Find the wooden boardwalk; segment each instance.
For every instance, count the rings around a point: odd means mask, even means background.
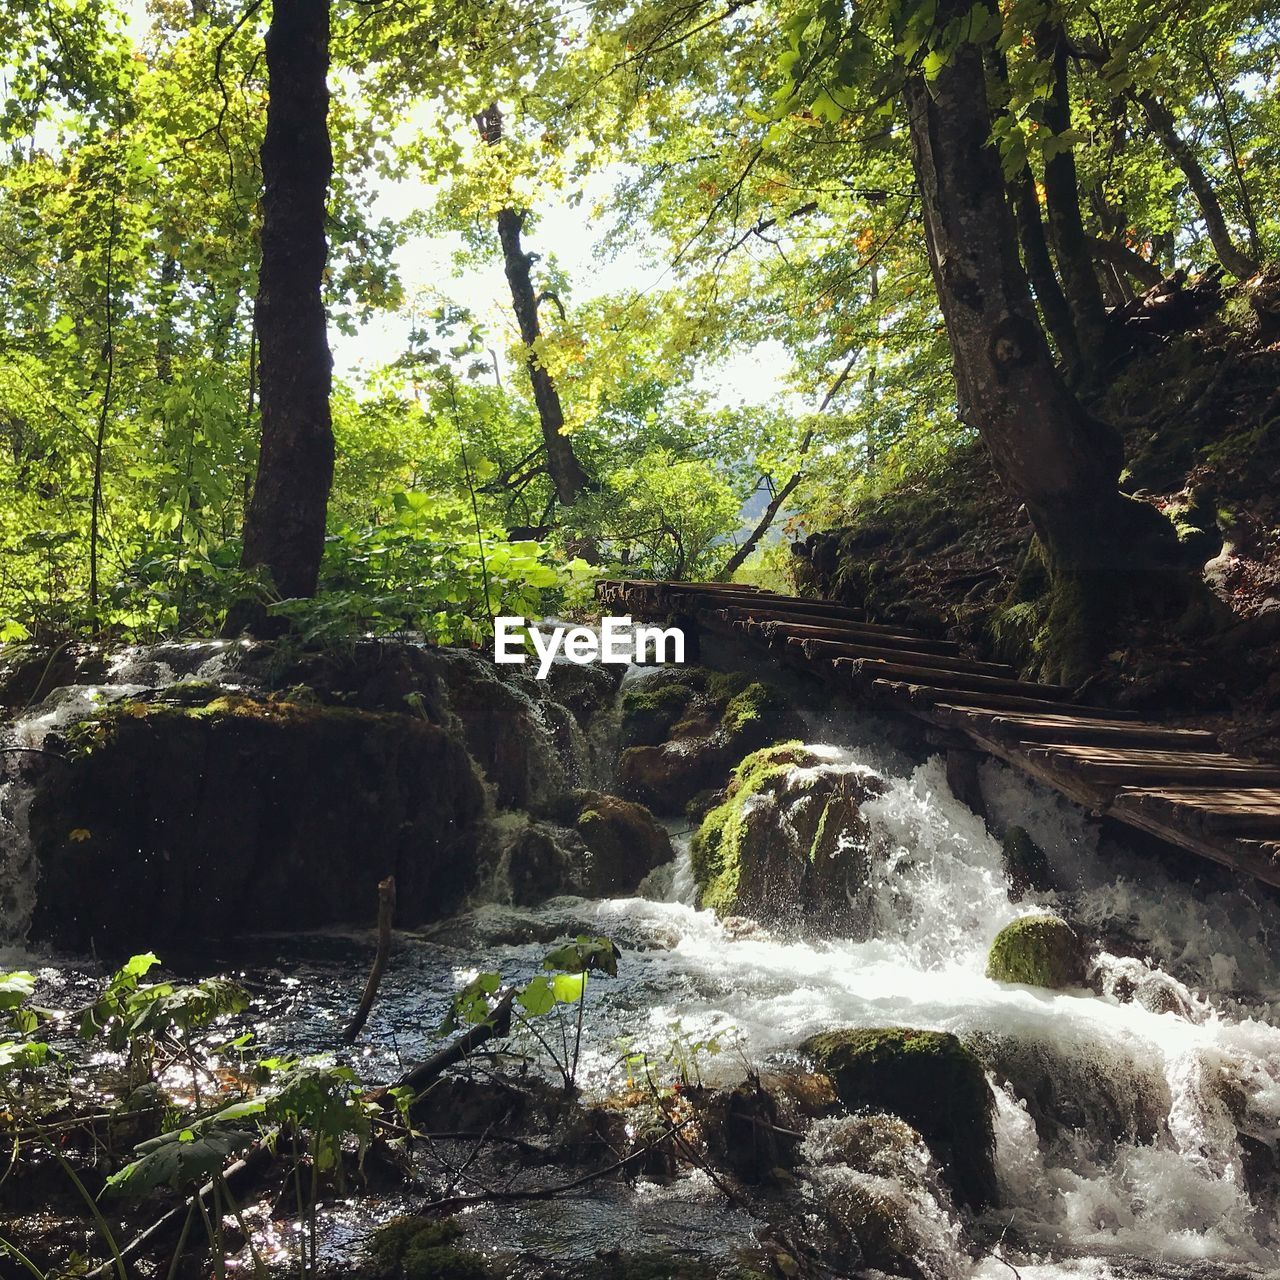
[[[951,641],[931,639],[909,628],[870,623],[858,610],[828,602],[776,594],[734,584],[705,584],[624,580],[599,581],[596,595],[602,606],[645,619],[675,619],[750,642],[787,665],[804,670],[882,710],[922,721],[939,745],[980,751],[995,756],[1084,806],[1273,885],[1280,885],[1280,768],[1224,753],[1213,733],[1143,722],[1131,713],[1076,703],[1066,687],[1021,680],[1010,666],[970,659]]]

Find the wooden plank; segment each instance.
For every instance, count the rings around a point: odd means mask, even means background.
[[[870,623],[856,618],[844,619],[811,613],[795,613],[788,609],[775,610],[771,608],[747,607],[735,603],[727,607],[731,616],[736,619],[783,625],[809,625],[835,628],[842,631],[846,625],[856,626],[859,630],[870,634],[895,636],[929,643],[947,645],[959,649],[948,641],[930,641],[921,634],[910,629],[891,625]]]
[[[884,686],[884,692],[908,702],[913,709],[945,716],[974,712],[1025,711],[1087,716],[1101,714],[1130,716],[1134,713],[1113,713],[1103,709],[1044,699],[979,691],[968,692],[918,683],[876,679],[873,686]],[[953,727],[948,719],[946,727]]]
[[[820,640],[846,641],[854,644],[869,640],[889,644],[895,647],[911,647],[918,652],[961,655],[960,645],[952,641],[931,639],[910,630],[892,630],[858,622],[837,623],[832,625],[803,623],[777,619],[766,620],[753,616],[741,619],[744,625],[774,629],[787,635]]]
[[[806,609],[815,607],[839,612],[860,618],[864,615],[862,610],[835,602],[812,598],[780,595],[761,591],[745,591],[731,586],[719,589],[689,586],[668,585],[663,588],[668,594],[682,597],[704,595],[722,602],[737,601],[752,607],[787,609]]]
[[[859,682],[881,678],[898,679],[913,683],[974,692],[1004,693],[1035,698],[1049,702],[1065,699],[1071,691],[1064,687],[970,673],[942,672],[912,664],[862,658],[836,658],[832,660],[837,667],[847,671]]]
[[[1204,833],[1187,824],[1185,812],[1162,811],[1142,802],[1134,791],[1121,790],[1107,811],[1118,820],[1240,872],[1272,885],[1280,886],[1280,842],[1275,839],[1256,839],[1236,838],[1224,833]]]
[[[1118,793],[1112,807],[1118,818],[1130,813],[1142,813],[1190,828],[1206,836],[1242,835],[1252,833],[1280,837],[1280,788],[1146,789],[1131,788]]]
[[[1212,787],[1226,788],[1280,785],[1280,770],[1272,766],[1258,765],[1221,753],[1185,752],[1133,749],[1125,750],[1063,744],[1055,746],[1027,746],[1019,751],[1037,771],[1066,776],[1098,792],[1113,792],[1122,786],[1152,789],[1175,784],[1199,788]]]
[[[789,637],[787,643],[801,647],[807,656],[818,659],[843,657],[885,660],[915,666],[923,669],[1016,678],[1016,673],[1011,666],[951,656],[906,650],[887,651],[869,644],[796,637]]]
[[[1008,712],[986,714],[972,710],[956,717],[977,726],[983,734],[1008,742],[1021,742],[1031,744],[1091,744],[1101,746],[1122,746],[1184,748],[1195,750],[1217,750],[1217,738],[1209,731],[1172,728],[1135,721],[1117,720],[1108,715],[1041,714]]]

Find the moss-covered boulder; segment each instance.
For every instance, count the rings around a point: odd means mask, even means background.
[[[30,808],[30,834],[40,873],[31,937],[80,950],[94,943],[123,947],[251,932],[370,922],[376,907],[376,884],[388,874],[397,877],[398,921],[411,925],[455,910],[476,880],[486,813],[485,788],[457,734],[410,714],[373,713],[310,703],[229,695],[191,705],[163,701],[118,703],[70,729],[61,745],[67,762],[45,769]]]
[[[620,745],[624,748],[639,746],[657,746],[667,740],[673,727],[684,715],[696,692],[689,683],[673,681],[658,682],[650,680],[624,692],[621,709]]]
[[[935,1156],[958,1201],[978,1210],[997,1204],[998,1194],[994,1166],[993,1100],[980,1061],[955,1036],[948,1033],[893,1027],[836,1031],[812,1036],[802,1047],[831,1078],[842,1103],[851,1110],[884,1110],[905,1120],[919,1132]]]
[[[1006,830],[1002,842],[1002,860],[1009,888],[1009,896],[1012,901],[1019,902],[1030,892],[1047,892],[1053,888],[1052,876],[1046,854],[1035,842],[1024,827],[1013,825]]]
[[[798,721],[788,701],[777,689],[739,673],[717,673],[698,667],[664,668],[643,676],[624,693],[618,782],[623,794],[666,816],[679,816],[696,795],[723,787],[735,765],[748,753],[770,743],[786,740],[800,730]]]
[[[746,915],[774,927],[854,928],[858,892],[866,882],[869,859],[870,826],[859,810],[863,802],[883,792],[884,783],[875,775],[793,742],[754,751],[736,769],[720,803],[706,814],[692,842],[691,855],[700,904],[722,916]]]
[[[1055,916],[1042,914],[1023,917],[1004,927],[993,942],[988,959],[987,976],[994,980],[1057,989],[1084,986],[1086,977],[1088,954],[1082,939],[1066,922]]]
[[[482,1255],[458,1243],[465,1233],[463,1226],[454,1219],[431,1221],[414,1217],[392,1219],[374,1233],[369,1246],[372,1274],[382,1280],[494,1280],[497,1274]]]
[[[620,896],[634,893],[646,875],[674,859],[675,852],[668,832],[658,824],[649,810],[640,804],[602,793],[587,793],[574,821],[575,828],[592,855],[588,887],[589,896]]]
[[[1117,1144],[1150,1144],[1166,1131],[1173,1100],[1162,1060],[1134,1052],[1131,1045],[1082,1035],[1077,1039],[1059,1032],[1027,1032],[1014,1036],[978,1033],[966,1041],[988,1070],[1025,1108],[1046,1151],[1058,1146],[1074,1160],[1085,1158],[1109,1163]]]

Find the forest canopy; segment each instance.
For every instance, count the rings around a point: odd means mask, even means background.
[[[1275,254],[1280,204],[1279,13],[1269,3],[1004,0],[760,0],[452,4],[413,0],[16,1],[0,17],[0,437],[0,639],[58,641],[89,634],[148,639],[286,619],[312,637],[418,630],[440,640],[478,640],[493,616],[569,605],[595,573],[786,581],[790,538],[840,525],[857,505],[910,477],[944,472],[979,435],[1001,480],[1030,513],[1053,593],[1047,620],[1129,592],[1116,573],[1180,570],[1169,520],[1120,494],[1120,433],[1093,408],[1114,374],[1114,319],[1161,281],[1211,273],[1246,282]],[[597,246],[602,280],[567,270],[542,244],[555,227]],[[726,389],[724,370],[769,364],[777,393],[748,401]],[[453,260],[427,285],[413,266],[428,250]],[[488,271],[502,286],[480,300],[458,280]],[[377,354],[332,368],[331,351]]]

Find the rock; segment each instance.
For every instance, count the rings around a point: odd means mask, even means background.
[[[724,674],[697,667],[663,668],[641,678],[624,695],[622,735],[624,748],[617,767],[620,791],[662,815],[680,816],[698,793],[720,789],[743,756],[769,743],[787,739],[799,730],[799,721],[779,691],[739,673]]]
[[[450,731],[416,717],[227,695],[196,707],[125,701],[66,731],[67,763],[44,771],[30,810],[31,840],[41,871],[30,937],[66,947],[161,945],[170,940],[372,921],[378,880],[396,875],[399,924],[412,925],[454,911],[479,877],[478,857],[486,814],[485,790],[462,743]]]
[[[759,1079],[753,1077],[733,1088],[717,1092],[707,1103],[701,1131],[714,1156],[744,1182],[754,1184],[778,1181],[777,1171],[791,1169],[795,1163],[798,1138],[784,1120],[778,1101]]]
[[[1002,841],[1002,856],[1005,873],[1009,883],[1009,896],[1011,901],[1019,902],[1030,892],[1048,892],[1054,888],[1047,857],[1044,852],[1033,840],[1025,828],[1014,824],[1007,829]]]
[[[674,859],[675,853],[669,834],[656,821],[648,809],[639,804],[602,793],[587,793],[574,825],[592,856],[592,867],[588,887],[589,896],[616,897],[634,893],[646,875]]]
[[[1083,941],[1066,922],[1053,915],[1032,915],[1015,920],[1000,931],[992,945],[987,964],[987,976],[994,980],[1057,989],[1085,986],[1088,957]]]
[[[420,1217],[409,1216],[391,1220],[374,1232],[369,1248],[373,1274],[386,1280],[494,1280],[496,1274],[482,1254],[462,1247],[456,1243],[465,1233],[463,1226],[454,1219],[427,1221]]]
[[[979,1060],[950,1033],[899,1028],[833,1031],[812,1037],[802,1047],[832,1079],[841,1101],[851,1110],[870,1109],[886,1111],[906,1121],[921,1134],[959,1201],[978,1210],[997,1204],[998,1195],[994,1165],[993,1101]]]
[[[107,666],[103,652],[95,647],[84,645],[62,645],[54,647],[12,643],[0,645],[0,708],[20,708],[37,703],[55,688],[66,685],[95,682],[104,679]]]
[[[602,762],[592,759],[593,726],[613,714],[622,668],[554,663],[545,681],[536,680],[527,667],[496,665],[487,654],[454,647],[433,648],[383,641],[362,643],[345,652],[303,653],[281,665],[268,646],[254,658],[255,668],[271,687],[301,685],[313,691],[317,701],[373,711],[411,712],[460,736],[491,786],[499,808],[522,809],[546,804],[563,789],[586,784],[596,772],[603,774]]]
[[[505,876],[512,904],[521,907],[536,906],[549,899],[567,894],[581,894],[585,892],[589,859],[584,845],[571,830],[547,822],[531,821],[517,829],[505,846],[499,861],[499,877]]]
[[[1117,1143],[1153,1143],[1164,1129],[1173,1102],[1161,1064],[1138,1061],[1123,1046],[1094,1042],[1071,1043],[1053,1037],[1001,1036],[982,1033],[969,1038],[968,1044],[995,1079],[1007,1085],[1023,1104],[1035,1125],[1038,1137],[1047,1147],[1061,1141],[1071,1160],[1079,1160],[1081,1150],[1089,1149],[1094,1159],[1109,1160]]]
[[[682,717],[696,692],[689,684],[672,682],[656,682],[651,680],[641,683],[624,693],[622,700],[620,742],[623,748],[638,746],[657,746],[667,740],[675,723]]]
[[[725,917],[745,914],[769,926],[827,928],[851,925],[851,904],[867,879],[869,827],[859,810],[862,803],[883,791],[883,782],[870,772],[825,757],[795,742],[766,748],[745,758],[735,771],[722,802],[704,817],[691,845],[694,876],[700,890],[700,904]]]

